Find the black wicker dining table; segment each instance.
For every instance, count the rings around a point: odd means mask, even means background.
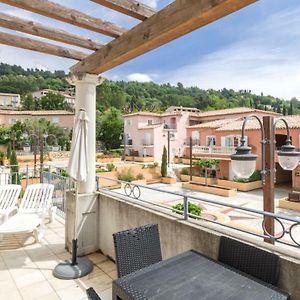
[[[113,281],[112,294],[113,292],[113,300],[130,300],[134,299],[143,300],[149,299],[172,300],[250,300],[282,300],[289,299],[289,295],[285,292],[276,287],[207,257],[195,251],[191,250],[137,271]]]

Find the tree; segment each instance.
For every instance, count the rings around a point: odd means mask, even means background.
[[[10,159],[11,173],[12,183],[15,184],[20,184],[20,180],[19,169],[18,162],[15,150],[14,149],[11,153]]]
[[[61,95],[56,93],[49,92],[47,95],[42,97],[39,101],[39,103],[40,109],[45,110],[70,110],[68,103],[66,103],[64,96]]]
[[[98,114],[96,120],[96,139],[102,143],[104,147],[108,150],[115,149],[120,147],[121,141],[120,137],[123,132],[123,120],[120,111],[114,108],[111,108],[102,114]]]
[[[29,95],[26,95],[22,97],[21,96],[21,101],[22,109],[25,110],[34,110],[38,107],[36,107],[36,102],[32,95],[31,94],[27,94]]]
[[[11,146],[11,142],[9,141],[7,145],[7,151],[6,155],[7,159],[10,159],[11,155],[11,150],[12,152]]]
[[[0,165],[4,165],[4,163],[5,153],[2,151],[0,151]]]
[[[164,145],[162,157],[161,168],[161,173],[162,177],[166,177],[167,175],[167,150],[165,146]]]
[[[288,110],[288,114],[290,115],[293,115],[294,113],[294,107],[292,102],[291,100],[290,105]]]
[[[286,105],[283,105],[283,115],[286,116],[287,114],[287,112]]]

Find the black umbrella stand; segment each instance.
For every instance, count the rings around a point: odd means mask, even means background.
[[[85,258],[79,257],[77,257],[77,244],[78,240],[73,238],[72,243],[72,255],[71,259],[70,259],[58,264],[54,269],[53,272],[54,277],[67,280],[70,279],[74,279],[79,278],[85,276],[90,273],[93,269],[93,265],[91,261]]]

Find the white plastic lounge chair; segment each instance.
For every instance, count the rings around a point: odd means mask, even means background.
[[[9,220],[0,226],[0,242],[4,234],[11,234],[32,233],[36,241],[38,241],[43,237],[44,231],[44,222],[49,212],[52,207],[52,199],[54,187],[52,184],[35,184],[27,186],[26,190],[19,209],[16,215],[12,216]]]
[[[1,224],[7,221],[9,217],[14,213],[12,212],[17,212],[17,206],[16,206],[21,190],[21,186],[19,185],[12,184],[8,184],[6,185],[0,185],[0,224]]]

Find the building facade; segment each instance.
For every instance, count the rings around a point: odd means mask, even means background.
[[[19,94],[5,93],[0,93],[0,108],[3,109],[18,109],[21,105],[20,100],[20,96]]]
[[[34,118],[38,119],[43,118],[55,124],[60,127],[65,128],[73,128],[75,114],[71,112],[58,110],[59,111],[24,111],[4,110],[0,110],[0,125],[8,126],[12,126],[18,121],[22,122],[23,121]]]

